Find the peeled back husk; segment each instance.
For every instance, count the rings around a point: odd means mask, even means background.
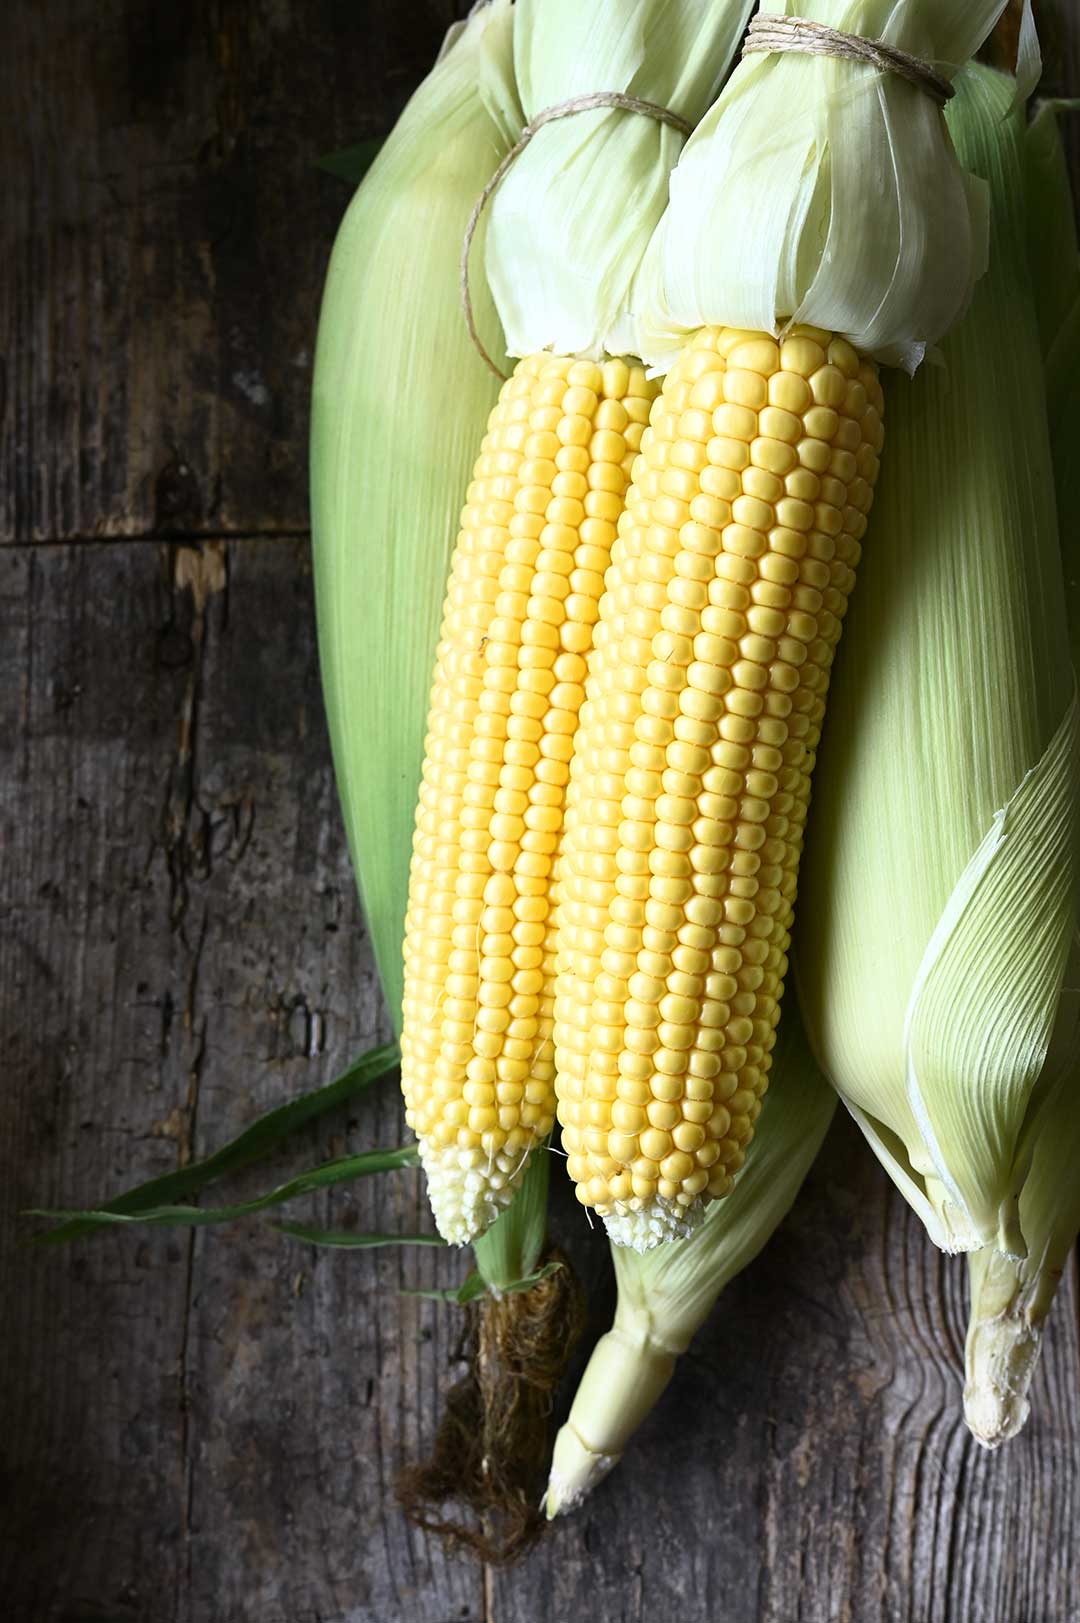
[[[522,128],[512,69],[512,10],[509,0],[495,0],[472,15],[409,102],[350,205],[336,238],[323,295],[314,372],[311,435],[311,506],[320,662],[338,787],[355,871],[391,1017],[399,1027],[403,979],[401,948],[415,805],[420,776],[431,673],[450,555],[475,452],[499,387],[469,340],[461,309],[458,264],[468,217],[479,194]],[[503,355],[501,330],[482,278],[476,278],[472,294],[478,328],[489,353]]]
[[[1043,1326],[1080,1231],[1080,940],[1074,939],[1049,1057],[1064,1070],[1059,1089],[1046,1109],[1020,1199],[1020,1223],[1028,1249],[1027,1257],[1015,1260],[986,1249],[969,1257],[971,1307],[966,1345],[965,1416],[977,1441],[991,1448],[1019,1433],[1030,1413],[1029,1389],[1041,1348]],[[1057,108],[1050,104],[1042,106],[1027,134],[1025,145],[1030,263],[1046,363],[1069,626],[1074,665],[1080,662],[1080,549],[1077,532],[1077,445],[1080,441],[1080,270],[1069,180],[1057,126]]]
[[[618,1290],[614,1325],[598,1342],[580,1382],[568,1419],[556,1437],[546,1501],[548,1517],[572,1511],[618,1462],[627,1444],[665,1391],[679,1359],[728,1283],[757,1256],[788,1212],[824,1138],[834,1110],[835,1096],[812,1058],[793,1000],[782,1018],[770,1076],[769,1107],[760,1117],[753,1154],[726,1199],[712,1204],[704,1221],[691,1237],[641,1253],[620,1244],[611,1246]]]
[[[747,54],[685,148],[672,179],[671,200],[641,269],[633,299],[644,359],[665,370],[692,330],[712,322],[777,333],[787,321],[812,324],[847,338],[859,351],[912,370],[961,315],[985,263],[985,198],[957,161],[936,100],[903,78],[850,60],[793,52]],[[1002,0],[787,0],[762,9],[800,17],[892,45],[930,63],[948,78],[975,53],[1005,7]],[[1026,56],[1038,54],[1033,29],[1025,28]]]
[[[512,355],[526,356],[542,350],[597,359],[604,354],[634,353],[625,323],[629,284],[667,200],[669,175],[686,138],[678,130],[643,113],[607,108],[578,112],[543,126],[516,159],[491,200],[486,267]],[[518,84],[526,119],[577,96],[610,90],[667,108],[693,126],[707,109],[730,64],[752,6],[750,0],[532,0],[516,0],[514,57]]]
[[[1067,638],[1040,345],[1027,264],[1022,170],[1024,127],[1012,80],[981,67],[963,73],[948,117],[961,160],[990,184],[992,230],[990,267],[966,317],[944,346],[944,366],[895,380],[888,399],[890,446],[877,493],[874,526],[845,635],[818,772],[812,830],[804,864],[795,974],[808,1033],[820,1060],[886,1169],[942,1249],[964,1252],[988,1245],[1015,1256],[1026,1250],[1016,1210],[1043,1112],[1061,1079],[1057,1066],[1047,1064],[1074,919],[1078,782],[1076,690]]]

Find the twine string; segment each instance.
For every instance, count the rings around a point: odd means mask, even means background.
[[[478,197],[471,211],[464,236],[460,265],[460,289],[463,312],[470,339],[488,369],[503,382],[507,377],[488,353],[478,332],[470,290],[469,265],[473,240],[484,208],[512,165],[533,138],[545,125],[580,112],[609,108],[643,115],[674,129],[685,138],[691,134],[692,125],[678,114],[659,104],[615,91],[600,91],[579,95],[542,110],[526,125],[517,141],[504,157]]]
[[[926,62],[881,40],[872,40],[838,30],[816,21],[795,16],[759,13],[751,20],[742,51],[743,56],[753,53],[800,53],[833,57],[869,65],[881,72],[899,75],[929,96],[942,108],[955,93],[955,87]]]

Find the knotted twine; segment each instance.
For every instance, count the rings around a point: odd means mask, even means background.
[[[750,22],[742,52],[743,56],[753,53],[787,53],[819,55],[865,64],[885,73],[896,74],[926,93],[942,108],[955,93],[955,87],[926,62],[890,44],[837,30],[814,20],[787,15],[758,13]]]

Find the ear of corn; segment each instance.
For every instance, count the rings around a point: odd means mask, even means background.
[[[1039,342],[1026,263],[1021,162],[1022,114],[1011,112],[1013,82],[983,68],[963,74],[948,117],[962,159],[989,181],[992,203],[991,265],[965,320],[944,346],[945,368],[896,382],[889,396],[890,455],[878,493],[874,536],[846,638],[834,709],[824,744],[813,836],[804,873],[803,930],[796,947],[796,973],[807,1026],[819,1058],[895,1182],[945,1249],[1025,1251],[1016,1207],[1044,1110],[1053,1099],[1057,1067],[1046,1064],[1073,925],[1077,823],[1077,704],[1067,638]]]
[[[1019,1433],[1030,1410],[1028,1392],[1041,1347],[1043,1325],[1080,1230],[1080,943],[1074,938],[1047,1063],[1062,1070],[1058,1091],[1046,1108],[1020,1198],[1020,1224],[1028,1250],[1024,1258],[1005,1257],[987,1248],[969,1256],[971,1308],[966,1346],[965,1415],[978,1441],[991,1448]],[[1057,127],[1057,108],[1052,103],[1040,110],[1025,136],[1026,182],[1029,258],[1047,372],[1048,397],[1055,449],[1054,464],[1074,668],[1080,661],[1080,568],[1075,535],[1077,442],[1080,435],[1080,269],[1068,177]]]
[[[612,1247],[618,1293],[614,1325],[597,1343],[579,1385],[567,1420],[557,1435],[546,1502],[549,1517],[573,1510],[614,1465],[667,1386],[678,1360],[729,1282],[756,1257],[789,1210],[823,1140],[835,1107],[835,1095],[812,1060],[793,1001],[785,1010],[774,1058],[770,1108],[762,1119],[754,1155],[728,1198],[711,1206],[704,1222],[690,1238],[640,1254],[624,1246]]]
[[[462,238],[473,202],[522,126],[512,76],[510,0],[495,0],[474,14],[412,98],[350,205],[336,240],[323,297],[314,374],[311,439],[311,502],[320,659],[336,774],[355,869],[391,1017],[399,1025],[402,992],[401,949],[413,813],[423,750],[423,724],[447,566],[469,468],[497,387],[468,338],[461,315],[458,265]],[[477,320],[489,352],[503,353],[498,320],[483,284],[474,289]]]
[[[820,330],[795,328],[782,345],[762,334],[705,329],[668,375],[637,467],[609,576],[575,757],[561,873],[556,1028],[559,1116],[578,1199],[602,1213],[612,1238],[640,1249],[687,1233],[704,1214],[703,1197],[727,1195],[760,1111],[777,1024],[810,783],[831,665],[866,525],[882,441],[881,394],[875,367]]]
[[[494,200],[488,266],[500,313],[514,325],[513,346],[532,349],[502,390],[468,488],[439,645],[412,864],[406,936],[402,1083],[440,1231],[455,1244],[476,1238],[510,1201],[531,1153],[550,1133],[555,1110],[552,1011],[554,960],[552,887],[588,654],[625,489],[656,389],[636,363],[553,354],[546,348],[559,338],[595,350],[625,293],[659,208],[677,146],[670,130],[641,115],[600,112],[543,128],[516,161]],[[697,117],[734,47],[747,6],[707,6],[703,0],[602,0],[593,8],[523,3],[515,12],[515,52],[529,116],[584,89],[614,88]],[[512,229],[515,186],[525,185],[528,208]],[[567,308],[583,326],[572,335],[562,323]]]
[[[846,337],[859,351],[913,369],[962,312],[985,262],[985,200],[955,159],[936,102],[898,76],[832,57],[787,53],[746,55],[690,140],[672,177],[671,200],[643,265],[633,299],[648,363],[666,366],[694,328],[716,322],[773,332],[786,319],[822,326]],[[1003,9],[1003,0],[971,0],[947,5],[927,0],[787,0],[771,8],[892,44],[951,73],[974,53]]]
[[[626,482],[654,391],[639,367],[539,355],[520,363],[493,411],[468,497],[454,559],[436,668],[416,832],[406,933],[402,1080],[409,1124],[420,1140],[432,1207],[442,1235],[456,1244],[482,1232],[507,1202],[531,1150],[549,1135],[554,1119],[554,1066],[550,1031],[554,951],[551,886],[592,632]]]

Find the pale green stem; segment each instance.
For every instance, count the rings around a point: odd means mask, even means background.
[[[662,1338],[647,1311],[624,1311],[621,1306],[612,1329],[599,1339],[580,1383],[568,1419],[557,1435],[545,1504],[549,1519],[574,1509],[616,1465],[632,1435],[654,1407],[670,1381],[678,1357],[691,1338]]]
[[[1027,1261],[1007,1258],[987,1249],[968,1258],[972,1303],[966,1342],[964,1404],[966,1422],[979,1443],[991,1450],[1019,1433],[1030,1415],[1029,1388],[1041,1348],[1043,1326],[1063,1269],[1049,1266],[1049,1258],[1033,1270]]]

